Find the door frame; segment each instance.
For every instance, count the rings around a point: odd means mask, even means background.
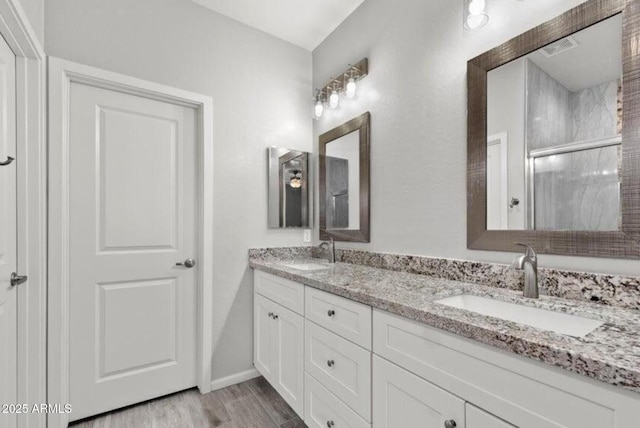
[[[198,298],[197,331],[197,378],[199,390],[203,393],[211,391],[211,374],[213,341],[212,328],[213,299],[212,294],[213,268],[213,103],[210,97],[56,58],[49,57],[49,255],[48,368],[48,402],[53,403],[69,403],[70,392],[69,379],[69,226],[69,112],[71,83],[80,83],[189,107],[196,109],[199,121],[197,137],[198,181],[198,240],[200,267],[196,285]],[[69,417],[65,414],[49,414],[48,419],[49,427],[67,427]]]
[[[46,199],[47,180],[46,169],[46,72],[45,53],[18,0],[0,0],[0,33],[16,56],[16,77],[17,209],[17,257],[19,274],[28,275],[28,281],[17,288],[18,311],[18,355],[17,390],[19,403],[46,403],[46,298],[47,294]],[[43,414],[29,413],[18,417],[18,428],[44,427],[47,421]]]

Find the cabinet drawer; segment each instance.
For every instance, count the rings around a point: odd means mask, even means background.
[[[310,428],[325,428],[329,426],[333,426],[343,428],[370,428],[371,425],[365,421],[316,380],[307,373],[305,377],[305,423]]]
[[[266,297],[291,310],[301,315],[304,315],[304,285],[262,271],[254,270],[254,288],[255,292]]]
[[[305,370],[367,421],[371,421],[371,353],[367,350],[356,345],[307,320],[305,324]]]
[[[371,349],[372,310],[369,306],[346,299],[308,286],[305,292],[305,310],[306,318],[351,341],[367,349]]]
[[[590,379],[576,379],[577,375],[552,367],[450,334],[423,324],[381,311],[373,310],[373,347],[375,353],[412,372],[434,384],[521,428],[595,428],[622,427],[627,426],[614,421],[626,419],[626,413],[615,410],[626,400],[623,394],[614,393],[612,388],[596,387]]]

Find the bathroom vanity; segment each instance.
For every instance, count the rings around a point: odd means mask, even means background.
[[[640,322],[638,311],[543,296],[540,300],[523,299],[521,293],[468,283],[343,263],[329,264],[321,260],[284,260],[251,258],[250,264],[254,269],[254,365],[310,427],[433,427],[482,428],[531,427],[622,428],[638,426],[640,419],[640,356],[635,328]],[[553,316],[577,317],[596,323],[581,331],[570,331],[575,337],[479,313],[472,305],[469,311],[446,301],[461,295],[507,304]]]

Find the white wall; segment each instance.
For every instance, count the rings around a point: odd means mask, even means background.
[[[213,378],[217,379],[252,368],[252,281],[247,262],[248,247],[301,245],[302,231],[267,230],[267,146],[272,145],[312,151],[311,95],[311,53],[238,23],[185,0],[47,0],[45,17],[46,53],[50,55],[212,96],[214,103],[215,182],[215,213],[214,226],[215,260],[205,262],[214,264],[214,345]]]
[[[370,75],[361,82],[358,101],[346,102],[340,111],[330,112],[313,126],[315,138],[320,134],[368,110],[372,112],[371,172],[371,244],[339,244],[340,247],[359,248],[378,251],[495,262],[510,262],[514,254],[466,250],[466,62],[477,55],[579,4],[583,0],[538,0],[534,1],[496,0],[488,2],[491,19],[489,25],[466,37],[462,28],[462,0],[445,1],[403,0],[400,8],[398,0],[367,0],[313,52],[313,87],[321,87],[331,77],[367,55],[370,61]],[[639,274],[640,261],[554,256],[541,256],[540,266],[608,273]]]
[[[44,20],[45,0],[18,0],[28,20],[30,25],[34,31],[35,36],[37,37],[41,45],[44,45]]]

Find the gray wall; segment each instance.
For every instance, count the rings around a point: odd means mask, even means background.
[[[361,82],[358,100],[345,104],[340,111],[327,113],[326,117],[314,124],[314,137],[368,110],[372,113],[371,168],[371,244],[352,244],[338,243],[340,247],[494,262],[510,262],[515,254],[466,250],[466,64],[467,60],[579,4],[582,0],[545,0],[521,2],[510,0],[495,0],[489,4],[491,20],[487,26],[469,35],[464,34],[462,28],[462,1],[403,0],[401,8],[396,0],[367,0],[313,52],[313,79],[315,87],[321,87],[329,78],[364,56],[370,58],[370,74]],[[640,270],[640,261],[556,256],[541,256],[540,266],[606,273],[637,274]]]
[[[266,146],[274,145],[307,151],[312,150],[311,95],[311,56],[309,52],[255,30],[184,0],[47,0],[45,19],[47,54],[212,96],[214,101],[215,191],[214,225],[215,259],[206,261],[214,264],[214,345],[213,378],[217,379],[252,368],[252,278],[247,263],[247,249],[256,246],[289,246],[302,244],[302,231],[267,229],[267,169]]]

